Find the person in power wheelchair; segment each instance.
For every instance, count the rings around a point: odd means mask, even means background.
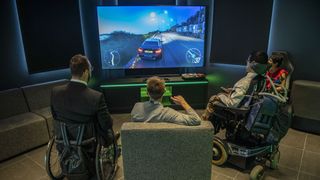
[[[214,110],[214,106],[217,104],[224,104],[225,106],[232,107],[238,107],[245,97],[249,90],[253,88],[252,84],[262,78],[262,76],[261,75],[265,73],[268,65],[267,63],[268,61],[268,56],[265,52],[261,51],[254,51],[252,52],[251,52],[247,60],[247,65],[246,69],[247,73],[246,76],[241,79],[237,82],[235,84],[233,88],[227,88],[229,89],[222,88],[223,92],[213,96],[209,99],[206,110],[202,116],[203,120],[209,120],[213,114]]]
[[[209,104],[211,113],[206,112],[209,116],[209,120],[213,123],[216,135],[221,129],[225,129],[225,138],[215,137],[213,141],[213,158],[212,163],[219,166],[224,164],[227,160],[231,163],[245,169],[249,166],[253,167],[250,173],[250,179],[262,179],[265,165],[268,160],[272,169],[276,169],[280,156],[278,149],[278,144],[280,140],[286,133],[289,127],[282,127],[280,121],[285,118],[282,112],[282,108],[286,102],[287,98],[278,93],[274,84],[270,78],[269,79],[274,92],[266,92],[266,79],[269,77],[264,75],[267,70],[267,57],[261,52],[254,52],[248,57],[247,72],[252,72],[256,74],[251,80],[248,87],[244,93],[242,98],[236,106],[229,106],[219,99]],[[256,61],[259,56],[255,56],[262,53],[264,61],[259,62],[266,62],[261,64]],[[232,98],[232,90],[229,95]]]
[[[108,111],[105,103],[103,94],[87,87],[87,83],[90,78],[92,69],[89,61],[85,56],[79,55],[74,55],[70,61],[70,66],[72,78],[68,84],[56,87],[52,90],[51,99],[51,109],[53,117],[54,135],[50,140],[48,146],[45,159],[46,163],[46,170],[51,179],[61,179],[65,178],[70,179],[111,179],[115,173],[116,162],[118,155],[118,150],[112,127],[113,121]]]

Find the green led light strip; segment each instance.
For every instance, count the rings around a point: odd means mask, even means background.
[[[104,85],[100,85],[101,88],[106,88],[123,87],[141,87],[146,86],[146,83],[135,83],[131,84],[112,84]],[[187,85],[204,84],[208,84],[208,81],[189,81],[185,82],[167,82],[164,84],[169,85]]]

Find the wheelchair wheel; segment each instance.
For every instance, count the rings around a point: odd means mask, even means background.
[[[227,160],[228,159],[228,155],[226,150],[223,144],[217,140],[215,138],[213,141],[213,146],[212,150],[213,152],[213,156],[212,163],[219,166],[223,165]]]
[[[45,159],[46,169],[47,173],[51,179],[55,180],[59,180],[64,178],[64,175],[62,174],[62,170],[60,166],[60,164],[58,152],[56,148],[55,137],[54,135],[50,140],[48,144],[48,147],[46,152]]]
[[[262,180],[264,175],[264,167],[260,165],[255,166],[251,171],[250,174],[250,180]]]
[[[95,159],[96,167],[96,172],[98,180],[112,180],[116,172],[116,164],[118,155],[117,154],[117,146],[115,142],[114,143],[106,147],[100,145],[100,142],[97,146],[96,153],[96,161]]]
[[[277,169],[278,168],[278,164],[280,159],[280,151],[277,150],[271,157],[270,160],[270,168],[273,169]]]

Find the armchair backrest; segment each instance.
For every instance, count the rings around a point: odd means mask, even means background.
[[[134,122],[124,123],[121,128],[121,136],[124,174],[125,180],[134,180],[155,179],[162,180],[172,179],[176,180],[185,179],[194,179],[211,180],[212,141],[213,139],[213,125],[208,121],[202,121],[200,126],[186,126],[169,123],[144,123]]]
[[[28,112],[29,112],[27,103],[24,97],[22,90],[19,88],[13,88],[15,89],[11,89],[3,91],[0,92],[0,110],[1,108],[0,115],[0,119],[4,119],[14,115],[22,114]]]
[[[38,109],[44,108],[50,106],[50,103],[51,91],[53,87],[65,84],[69,82],[69,80],[63,79],[61,80],[59,80],[42,83],[30,85],[22,87],[22,89],[26,98],[30,111],[34,111]]]

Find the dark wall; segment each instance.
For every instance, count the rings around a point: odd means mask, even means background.
[[[28,72],[31,73],[45,72],[60,69],[68,68],[69,64],[68,61],[75,53],[84,54],[82,36],[80,17],[79,12],[79,4],[78,0],[59,1],[53,0],[16,0],[23,42],[28,68]]]
[[[211,62],[216,63],[239,64],[244,65],[245,63],[244,59],[246,59],[251,51],[256,50],[262,50],[267,51],[268,46],[269,32],[271,20],[273,0],[232,0],[215,0],[214,3],[215,9],[213,22],[214,26],[213,31],[211,58]]]
[[[102,1],[90,0],[79,0],[80,14],[82,27],[83,39],[85,54],[89,59],[94,68],[93,75],[90,82],[92,86],[97,86],[100,80],[99,76],[100,77],[102,76],[106,76],[108,75],[101,74],[100,50],[99,43],[98,24],[96,16],[97,12],[96,11],[96,5],[99,5],[103,3]],[[104,1],[109,3],[109,5],[112,5],[117,2],[110,1]]]
[[[270,53],[276,50],[286,50],[291,54],[295,68],[293,75],[293,79],[299,79],[320,81],[320,41],[320,0],[275,0],[274,4],[270,38],[268,52]]]
[[[29,75],[26,63],[25,54],[23,48],[23,46],[17,11],[16,1],[12,0],[0,0],[0,22],[1,26],[0,31],[0,75],[1,79],[0,86],[0,90],[24,86],[25,85],[66,78],[69,78],[69,70],[61,70],[35,74]]]
[[[236,65],[224,64],[214,63],[207,67],[207,78],[209,82],[208,91],[208,97],[209,97],[218,93],[222,91],[220,87],[231,88],[240,78],[244,77],[246,73],[246,69],[245,66],[241,65]]]

